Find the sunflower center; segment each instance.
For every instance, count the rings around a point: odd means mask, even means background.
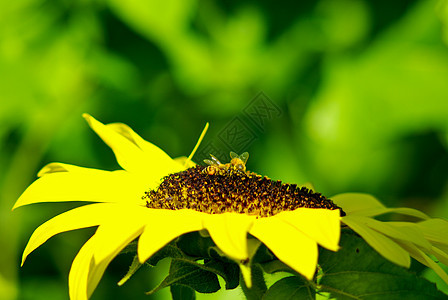
[[[165,209],[191,209],[212,214],[231,212],[243,213],[260,217],[268,217],[283,211],[290,211],[301,207],[310,208],[339,209],[342,216],[346,214],[329,199],[304,187],[299,187],[294,184],[286,184],[279,181],[274,181],[268,178],[248,171],[244,172],[233,171],[226,174],[208,174],[206,167],[196,166],[183,171],[166,176],[158,188],[145,193],[144,199],[148,208]]]

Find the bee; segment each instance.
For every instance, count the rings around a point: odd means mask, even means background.
[[[246,170],[246,165],[249,155],[248,151],[243,153],[244,154],[239,155],[234,152],[230,152],[230,156],[231,158],[230,163],[224,164],[219,161],[214,155],[210,154],[211,159],[205,159],[204,162],[209,165],[202,172],[209,175],[214,175],[239,174],[245,174]]]

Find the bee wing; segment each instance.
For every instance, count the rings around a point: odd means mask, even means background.
[[[207,159],[202,160],[207,164],[211,166],[216,165],[216,163],[214,161]]]
[[[237,158],[240,156],[236,153],[231,151],[230,154],[231,159]]]
[[[211,161],[215,162],[212,164],[216,165],[220,165],[222,164],[214,155],[210,154],[211,158]]]
[[[246,164],[249,157],[249,153],[247,152],[243,152],[245,153],[242,153],[239,157],[244,163],[245,164]]]

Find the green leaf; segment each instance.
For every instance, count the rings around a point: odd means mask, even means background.
[[[195,291],[189,287],[188,286],[180,285],[170,285],[170,290],[172,297],[173,300],[192,300],[196,299]]]
[[[332,252],[324,249],[320,249],[320,257],[319,262],[322,269],[322,276],[319,281],[320,291],[330,293],[332,297],[339,299],[366,299],[370,300],[377,299],[447,299],[446,295],[436,289],[435,285],[404,268],[398,266],[385,259],[375,251],[363,240],[351,231],[344,230],[340,240],[341,249],[337,252]]]
[[[217,248],[213,241],[210,237],[205,237],[201,236],[199,232],[188,233],[183,235],[179,238],[177,242],[177,246],[185,253],[190,256],[194,257],[198,257],[205,258],[211,257],[216,253],[211,253],[212,249]]]
[[[211,238],[202,236],[197,232],[193,232],[181,236],[177,242],[177,246],[185,253],[190,256],[200,259],[205,259],[205,263],[203,265],[199,264],[197,266],[207,271],[210,271],[222,277],[226,282],[226,289],[235,289],[239,284],[239,266],[229,259],[224,256],[220,255],[219,251]]]
[[[137,252],[137,247],[138,243],[137,240],[134,240],[125,247],[120,253],[121,254],[125,254],[129,253],[136,254]]]
[[[220,288],[219,282],[216,274],[210,271],[205,270],[201,265],[193,261],[186,259],[173,259],[171,262],[170,271],[169,275],[155,288],[146,294],[152,294],[163,288],[170,286],[174,284],[187,286],[198,292],[205,293],[213,293],[219,290]]]
[[[152,256],[146,261],[149,265],[154,266],[156,266],[159,261],[165,258],[169,257],[174,259],[177,258],[181,258],[185,257],[184,253],[178,248],[173,244],[170,243],[161,249]]]
[[[252,260],[253,263],[265,263],[271,261],[276,260],[276,258],[268,248],[263,244],[261,244],[258,248]]]
[[[273,260],[262,264],[260,264],[263,269],[263,271],[269,274],[272,274],[278,272],[286,272],[294,274],[297,274],[297,272],[293,270],[288,266],[279,260]]]
[[[309,282],[302,278],[298,276],[292,276],[281,279],[271,286],[264,296],[262,300],[275,300],[280,299],[285,300],[292,299],[311,300],[315,300],[315,288],[311,286]]]
[[[216,274],[221,276],[225,280],[226,284],[225,288],[228,290],[238,287],[239,283],[239,271],[240,273],[239,267],[237,264],[230,261],[226,262],[219,260],[214,259],[209,261],[202,266],[206,270],[211,271]]]
[[[132,263],[127,273],[118,283],[119,286],[123,285],[126,281],[130,279],[135,273],[143,264],[140,263],[138,257],[138,255],[135,255],[133,259]]]

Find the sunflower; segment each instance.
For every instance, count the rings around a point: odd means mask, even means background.
[[[62,232],[89,227],[98,226],[96,232],[83,246],[73,261],[69,276],[69,287],[70,299],[89,299],[110,262],[129,244],[137,239],[137,254],[139,263],[143,263],[173,240],[188,233],[199,232],[210,237],[221,255],[237,264],[248,288],[252,285],[251,265],[255,254],[261,245],[266,246],[281,262],[310,281],[315,276],[318,259],[318,246],[338,252],[342,225],[351,228],[384,257],[401,266],[409,267],[411,256],[434,270],[443,279],[448,283],[448,278],[439,265],[426,255],[433,255],[444,263],[448,262],[447,221],[432,219],[418,211],[406,208],[388,209],[371,196],[360,194],[345,194],[334,196],[332,201],[306,188],[282,183],[245,170],[240,161],[248,157],[236,157],[239,163],[205,167],[195,165],[191,160],[207,129],[207,124],[190,156],[173,159],[158,147],[144,140],[127,125],[119,123],[105,125],[85,113],[85,118],[90,126],[113,151],[122,170],[106,171],[59,163],[50,163],[38,173],[38,179],[28,187],[18,200],[13,209],[29,204],[43,202],[78,201],[94,202],[58,215],[37,228],[32,235],[23,253],[22,265],[29,254],[54,235]],[[408,215],[421,219],[421,222],[380,222],[373,217],[390,212]]]

